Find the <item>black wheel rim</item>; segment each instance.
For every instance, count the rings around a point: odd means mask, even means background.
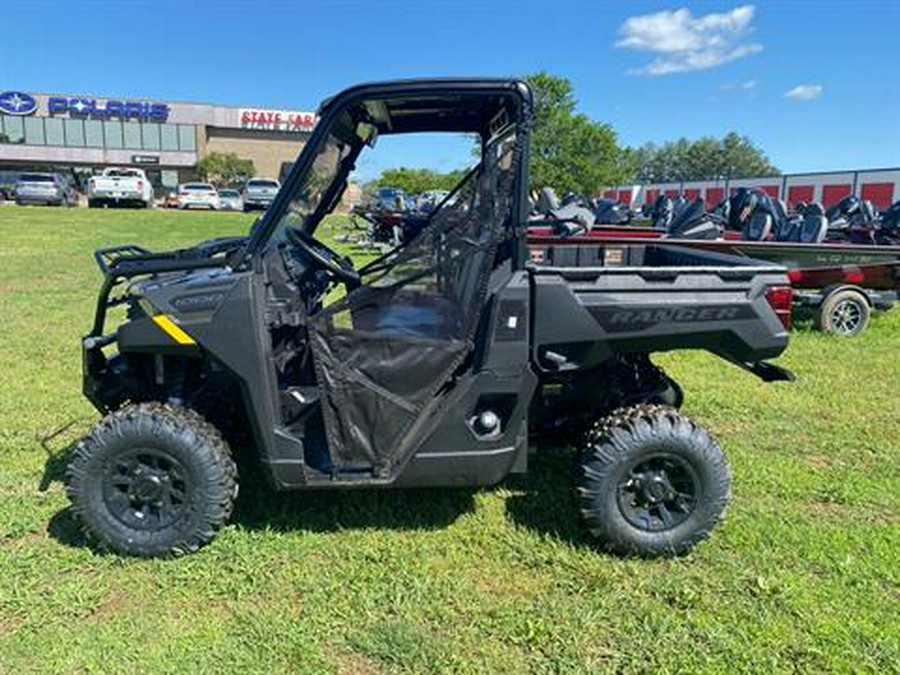
[[[617,500],[620,511],[629,523],[645,531],[656,532],[673,529],[687,520],[695,510],[700,496],[700,484],[696,473],[689,463],[677,455],[662,453],[639,459],[624,475],[617,485]]]
[[[153,448],[140,448],[119,455],[109,464],[104,478],[103,495],[106,506],[114,517],[128,527],[144,531],[156,531],[170,526],[183,517],[189,507],[189,500],[192,487],[189,474],[181,462],[165,451]]]
[[[850,299],[840,301],[835,305],[831,312],[831,322],[835,332],[843,334],[851,334],[856,332],[861,325],[863,312],[858,303]]]

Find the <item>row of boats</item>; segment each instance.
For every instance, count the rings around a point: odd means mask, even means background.
[[[666,243],[738,255],[785,265],[799,303],[812,307],[818,327],[844,334],[856,334],[865,328],[871,308],[887,309],[897,300],[900,289],[900,201],[881,214],[855,196],[848,197],[827,211],[817,204],[798,204],[790,213],[782,203],[755,189],[742,189],[708,212],[701,200],[680,204],[666,197],[656,201],[645,221],[626,220],[608,205],[570,198],[554,205],[544,190],[529,221],[529,244],[536,260],[547,247],[576,246],[588,243],[634,243],[635,239],[666,239]],[[834,318],[847,315],[849,311],[860,319],[847,325]],[[613,212],[620,223],[603,222],[601,214]],[[836,308],[833,298],[843,298]]]

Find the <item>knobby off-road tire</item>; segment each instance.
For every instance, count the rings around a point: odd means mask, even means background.
[[[858,291],[851,289],[847,289],[834,292],[827,296],[817,309],[814,315],[815,327],[821,331],[834,333],[841,336],[850,337],[860,334],[866,329],[870,320],[871,310],[868,301],[864,295]]]
[[[97,540],[102,547],[126,554],[146,557],[175,555],[195,551],[210,541],[231,515],[238,489],[237,472],[227,444],[218,430],[192,410],[159,403],[143,403],[122,408],[102,419],[78,445],[66,473],[66,490],[75,516],[87,534]]]
[[[663,406],[642,404],[617,410],[594,425],[587,435],[576,466],[575,486],[578,508],[589,532],[603,548],[621,555],[651,557],[681,554],[708,536],[722,516],[729,499],[730,475],[725,456],[716,442],[705,430],[674,410]]]

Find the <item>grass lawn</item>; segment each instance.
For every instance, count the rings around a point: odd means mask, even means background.
[[[799,329],[781,363],[797,372],[798,382],[767,385],[708,354],[680,353],[658,357],[686,391],[685,411],[713,431],[730,457],[735,478],[733,504],[712,539],[681,560],[622,560],[595,551],[578,527],[568,489],[568,455],[541,455],[529,476],[488,490],[270,494],[262,487],[244,485],[234,522],[198,554],[174,561],[146,561],[99,554],[79,535],[66,508],[59,453],[98,417],[80,394],[80,337],[90,326],[100,275],[89,254],[99,246],[133,241],[158,249],[246,231],[253,219],[243,214],[68,210],[0,207],[0,539],[0,673],[45,672],[282,671],[317,673],[483,672],[900,672],[900,310],[875,318],[867,334],[849,341]]]

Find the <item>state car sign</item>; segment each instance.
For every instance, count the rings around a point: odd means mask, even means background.
[[[240,128],[251,129],[296,132],[307,132],[312,131],[318,119],[316,113],[295,111],[258,109],[240,109]]]

